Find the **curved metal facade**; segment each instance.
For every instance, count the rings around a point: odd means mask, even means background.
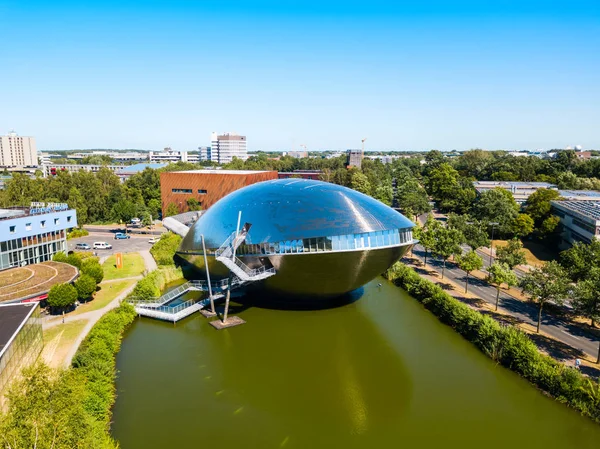
[[[201,238],[204,235],[211,278],[217,279],[228,275],[228,269],[214,258],[214,251],[236,230],[238,214],[242,210],[242,224],[246,222],[252,225],[245,242],[239,249],[238,257],[250,267],[265,265],[275,267],[277,274],[253,286],[272,293],[299,296],[336,296],[360,287],[386,269],[403,255],[413,244],[411,228],[415,225],[402,215],[380,202],[366,195],[338,185],[312,180],[288,179],[257,183],[234,192],[219,201],[203,214],[183,240],[178,252],[180,256],[198,268],[198,277],[205,278]]]

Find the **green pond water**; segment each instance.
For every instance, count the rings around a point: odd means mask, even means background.
[[[112,431],[123,449],[184,448],[401,448],[600,448],[600,426],[546,397],[521,378],[495,364],[434,317],[406,293],[381,278],[369,283],[353,303],[324,310],[302,311],[250,307],[238,313],[248,324],[222,331],[214,330],[199,313],[175,325],[143,318],[136,321],[125,336],[117,361],[119,373]]]

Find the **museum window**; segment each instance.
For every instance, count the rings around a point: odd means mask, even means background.
[[[173,190],[172,188],[172,193],[183,194],[190,194],[194,191],[191,189],[182,189],[174,188]]]
[[[25,227],[27,231],[31,231],[32,227],[32,224],[30,223],[26,223],[26,226]]]
[[[16,226],[10,226],[9,229],[10,233],[13,234],[15,233]]]
[[[46,220],[42,220],[40,223],[40,226],[42,229],[46,227]]]
[[[67,216],[67,223],[71,223],[72,217],[71,216]]]
[[[59,218],[55,218],[54,220],[54,224],[56,225],[60,224],[60,220]]]
[[[198,194],[207,194],[207,190],[205,189],[198,189]]]

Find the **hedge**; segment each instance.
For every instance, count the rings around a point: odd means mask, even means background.
[[[83,401],[85,410],[95,418],[104,422],[108,432],[111,414],[111,409],[116,397],[114,381],[116,376],[116,355],[120,348],[123,334],[136,317],[136,313],[133,306],[123,302],[119,307],[108,312],[96,323],[78,349],[72,362],[72,368],[83,375],[86,380],[86,393]]]
[[[151,272],[138,282],[131,294],[132,297],[136,297],[140,299],[149,299],[160,296],[166,285],[176,280],[183,278],[183,274],[181,268],[177,268],[173,266],[161,267]]]
[[[162,235],[159,241],[154,244],[150,250],[152,255],[159,266],[163,266],[174,265],[174,259],[175,253],[179,246],[182,240],[182,236],[169,232]]]
[[[495,361],[519,374],[560,402],[564,403],[600,423],[600,384],[584,376],[578,371],[563,364],[540,352],[536,346],[524,332],[516,327],[500,325],[496,320],[473,309],[454,298],[437,285],[421,277],[411,268],[398,262],[385,273],[385,277],[406,291],[420,302],[444,323],[450,326]]]
[[[87,236],[89,235],[89,233],[86,229],[80,228],[76,228],[71,231],[67,233],[67,239],[77,238]]]

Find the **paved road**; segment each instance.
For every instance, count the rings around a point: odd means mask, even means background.
[[[570,346],[580,350],[595,358],[598,353],[599,342],[586,332],[568,321],[544,313],[542,321],[541,330],[556,339]],[[537,322],[538,309],[535,305],[520,301],[501,291],[498,305],[519,319],[535,326]],[[469,277],[469,291],[491,304],[495,304],[496,288],[481,280]],[[445,277],[459,284],[464,285],[466,273],[450,262],[446,264]],[[428,254],[427,261],[428,265],[434,267],[437,271],[441,271],[442,261],[432,257]],[[424,250],[420,244],[413,249],[413,254],[423,260]]]
[[[74,250],[77,243],[88,243],[91,247],[94,242],[107,242],[114,247],[110,250],[95,250],[100,257],[114,254],[118,252],[137,252],[148,251],[152,245],[149,240],[152,236],[131,236],[131,238],[122,240],[115,240],[113,234],[107,233],[102,233],[90,232],[90,235],[83,237],[68,240],[68,250]]]

